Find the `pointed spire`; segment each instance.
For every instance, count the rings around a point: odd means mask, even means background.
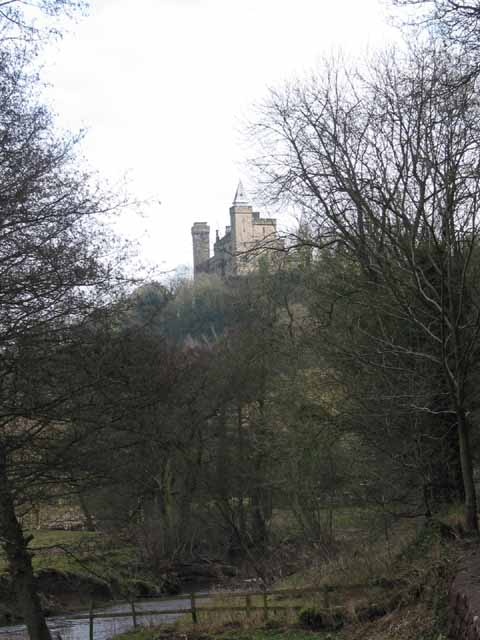
[[[239,181],[233,202],[233,205],[248,205],[248,200],[245,193],[241,180],[239,180]]]

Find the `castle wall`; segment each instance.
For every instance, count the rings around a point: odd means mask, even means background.
[[[252,238],[255,243],[258,243],[267,240],[273,240],[276,236],[276,219],[268,219],[257,217],[256,219],[254,216],[252,227]]]

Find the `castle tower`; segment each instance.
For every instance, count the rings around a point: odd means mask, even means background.
[[[205,266],[210,257],[210,229],[208,223],[204,222],[195,222],[191,228],[193,248],[193,256],[194,276],[195,276],[202,271],[202,265]]]
[[[248,259],[248,250],[252,248],[253,230],[253,210],[251,205],[249,204],[241,181],[239,181],[233,202],[230,208],[231,231],[232,237],[231,245],[232,257],[232,269],[233,273],[238,274],[249,270],[247,265]]]

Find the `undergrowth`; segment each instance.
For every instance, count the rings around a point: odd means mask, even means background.
[[[350,553],[344,551],[323,564],[322,570],[316,573],[309,571],[281,582],[278,587],[287,588],[311,585],[365,583],[364,591],[343,599],[342,623],[328,629],[315,629],[320,618],[315,615],[317,603],[307,602],[302,621],[296,612],[287,618],[279,616],[265,623],[261,618],[246,620],[243,614],[226,614],[211,620],[202,619],[195,630],[184,621],[178,622],[174,631],[170,630],[167,635],[160,629],[149,629],[126,635],[129,640],[150,640],[180,637],[184,640],[199,638],[221,640],[305,640],[313,637],[323,640],[445,640],[446,634],[448,588],[458,562],[465,551],[465,542],[458,537],[452,528],[432,520],[418,532],[404,530],[386,544],[372,545],[363,551],[350,547]],[[214,600],[214,604],[224,604],[228,601],[219,595]],[[314,622],[311,629],[300,628],[310,621]]]

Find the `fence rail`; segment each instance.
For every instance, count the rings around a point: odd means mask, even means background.
[[[94,620],[99,619],[132,618],[133,628],[137,627],[139,618],[164,615],[190,615],[194,625],[198,624],[198,614],[212,612],[245,612],[248,619],[254,611],[262,611],[264,619],[267,620],[271,611],[274,615],[277,611],[299,610],[303,608],[303,603],[295,604],[291,603],[281,604],[277,601],[287,597],[296,598],[313,594],[322,594],[323,610],[330,612],[337,611],[342,608],[332,606],[330,597],[332,593],[363,591],[367,588],[373,588],[377,585],[354,584],[350,585],[325,585],[321,587],[311,587],[298,589],[280,589],[272,591],[261,590],[255,591],[236,591],[216,594],[190,593],[190,605],[182,608],[157,610],[147,610],[136,608],[140,601],[122,601],[129,606],[131,612],[95,612],[93,601],[88,613],[69,616],[77,620],[89,620],[89,640],[94,640]],[[245,598],[245,604],[219,605],[198,605],[199,601],[212,597],[212,595],[217,595],[225,599],[234,599]],[[261,605],[251,603],[254,597],[262,597]],[[155,598],[158,602],[171,600],[171,597]],[[277,600],[272,602],[269,598]]]

